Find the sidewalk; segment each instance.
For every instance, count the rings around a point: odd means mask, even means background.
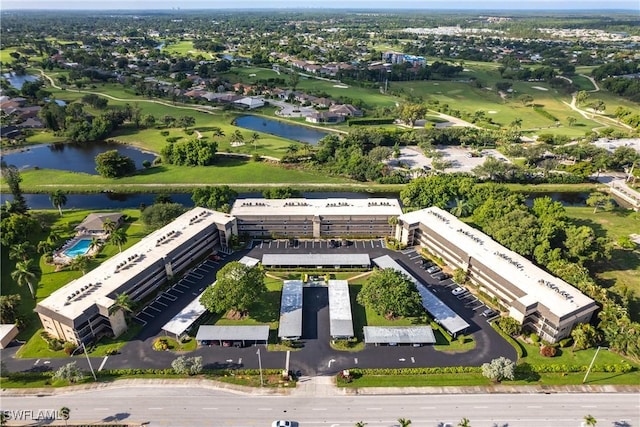
[[[335,378],[331,376],[319,376],[315,377],[301,377],[295,389],[246,387],[204,379],[126,379],[105,383],[96,383],[58,388],[1,389],[0,396],[38,396],[55,395],[113,388],[142,387],[160,387],[164,386],[198,388],[219,390],[237,394],[260,396],[324,397],[343,395],[411,395],[454,394],[536,394],[543,393],[547,394],[562,393],[640,393],[640,385],[583,385],[549,386],[534,385],[530,386],[516,386],[499,384],[490,386],[442,387],[387,387],[341,388],[335,387]]]

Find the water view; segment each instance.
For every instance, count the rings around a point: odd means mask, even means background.
[[[296,141],[308,143],[316,145],[320,139],[330,133],[328,132],[307,127],[261,117],[248,115],[239,117],[235,121],[235,125],[241,127],[252,130],[271,134]]]
[[[25,82],[30,82],[38,80],[38,76],[28,75],[17,75],[13,73],[5,73],[1,75],[8,81],[10,85],[19,90],[20,90]]]
[[[95,157],[99,154],[111,150],[117,150],[120,154],[131,158],[138,169],[142,168],[142,164],[145,160],[154,161],[156,154],[144,152],[136,148],[120,144],[101,141],[99,142],[56,144],[45,144],[28,147],[2,154],[1,159],[9,165],[13,165],[20,169],[34,168],[63,170],[97,175],[95,168]]]

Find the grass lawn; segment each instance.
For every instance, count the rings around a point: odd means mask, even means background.
[[[603,262],[597,266],[596,274],[598,279],[606,287],[622,295],[627,289],[633,292],[634,297],[631,302],[630,316],[636,321],[640,320],[640,249],[636,245],[636,250],[624,250],[616,247],[612,250],[611,259]],[[594,214],[591,207],[565,207],[568,214],[578,225],[586,225],[594,229],[597,236],[607,237],[615,243],[619,238],[640,230],[640,223],[631,217],[633,211],[620,209],[609,212],[600,211]]]
[[[138,175],[116,179],[109,179],[94,175],[49,169],[29,170],[21,172],[22,181],[21,186],[24,193],[49,193],[57,189],[75,192],[94,192],[106,190],[120,191],[147,191],[161,187],[171,186],[184,188],[199,185],[219,185],[223,184],[260,187],[266,184],[310,185],[321,184],[344,184],[347,188],[352,182],[357,186],[370,186],[366,184],[359,184],[344,178],[329,176],[309,171],[283,167],[267,162],[256,162],[246,159],[221,156],[215,165],[204,167],[187,167],[168,165],[162,165],[139,171]],[[0,189],[7,192],[9,187],[3,182]]]
[[[588,366],[593,358],[596,351],[594,348],[584,350],[574,351],[570,348],[557,348],[558,353],[552,358],[545,357],[540,354],[540,347],[527,343],[518,338],[517,342],[524,350],[523,357],[518,363],[527,363],[531,365],[545,365],[556,364],[571,365]],[[627,363],[638,367],[638,365],[627,359],[613,352],[600,349],[594,365],[610,365],[623,363]]]

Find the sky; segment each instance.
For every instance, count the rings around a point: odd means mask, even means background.
[[[28,9],[32,10],[47,9],[90,9],[94,10],[107,9],[125,9],[136,10],[155,9],[254,9],[277,8],[291,9],[296,8],[319,8],[326,9],[330,8],[379,9],[460,9],[483,10],[559,10],[578,9],[582,10],[595,9],[628,9],[637,11],[640,19],[640,0],[521,0],[517,1],[509,0],[377,0],[307,0],[301,3],[288,0],[191,0],[187,1],[173,0],[112,0],[108,1],[72,0],[0,0],[0,9]]]

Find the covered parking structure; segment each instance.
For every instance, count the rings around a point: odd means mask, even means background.
[[[278,332],[278,338],[286,340],[295,340],[300,338],[302,334],[302,315],[303,293],[303,282],[298,280],[288,280],[283,282],[279,327]]]
[[[387,255],[373,259],[373,262],[381,268],[390,268],[400,272],[406,275],[415,283],[422,300],[422,304],[426,311],[429,312],[436,322],[441,325],[454,337],[458,334],[465,331],[469,326],[469,324],[425,287],[413,276],[409,273],[390,257]]]
[[[186,333],[207,311],[205,307],[201,304],[200,299],[204,291],[203,291],[173,318],[162,327],[162,329],[166,334],[173,335],[178,340],[182,338]]]
[[[436,341],[432,328],[429,326],[403,326],[393,327],[371,326],[363,326],[365,344],[373,344],[376,346],[383,344],[390,345],[399,345],[403,344],[412,345],[419,345],[434,344]]]
[[[266,268],[295,268],[299,267],[320,268],[370,268],[370,258],[368,254],[356,254],[334,253],[332,254],[263,254],[262,263]]]
[[[345,280],[328,280],[328,287],[329,306],[330,324],[330,334],[333,339],[348,339],[353,337],[354,333],[349,290],[348,282]]]
[[[196,339],[199,345],[207,345],[214,343],[221,345],[226,342],[229,343],[241,343],[242,346],[257,344],[267,344],[269,336],[269,325],[245,325],[237,326],[227,325],[221,326],[207,325],[200,326],[196,335]]]

